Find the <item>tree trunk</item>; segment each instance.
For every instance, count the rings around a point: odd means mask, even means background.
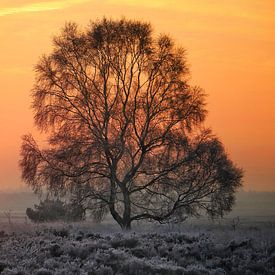
[[[123,219],[123,223],[120,225],[123,231],[130,231],[131,229],[131,220],[128,220],[124,221]]]
[[[111,189],[109,205],[110,212],[114,219],[120,226],[123,231],[127,231],[131,230],[131,207],[130,194],[127,189],[126,186],[121,186],[120,184],[120,188],[122,192],[124,201],[124,209],[123,216],[119,215],[115,208],[116,194],[115,183],[114,179],[112,182],[111,180]]]
[[[123,221],[121,226],[123,230],[127,230],[126,231],[131,229],[131,206],[130,195],[126,187],[122,189],[124,200],[124,206]]]
[[[109,205],[110,212],[115,221],[122,227],[123,221],[123,220],[119,214],[115,209],[115,200],[116,194],[114,181],[112,181],[111,184],[111,191]]]

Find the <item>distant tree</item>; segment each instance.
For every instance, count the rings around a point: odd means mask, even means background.
[[[6,211],[3,213],[6,218],[8,219],[8,223],[11,224],[12,215],[12,211],[9,209],[10,210]]]
[[[73,23],[66,24],[60,35],[53,39],[53,50],[51,54],[42,57],[36,67],[36,80],[32,95],[36,126],[48,134],[49,149],[40,149],[31,135],[24,135],[20,162],[23,180],[37,192],[46,187],[49,191],[60,194],[77,194],[78,198],[85,207],[93,210],[96,217],[101,220],[109,211],[118,224],[124,229],[130,229],[132,221],[145,220],[163,222],[180,221],[191,215],[201,214],[203,210],[213,217],[223,214],[231,210],[236,189],[241,185],[242,171],[234,165],[227,155],[221,142],[207,129],[202,126],[206,116],[205,103],[205,94],[202,89],[188,85],[188,69],[183,48],[175,46],[173,40],[166,35],[153,36],[150,24],[137,21],[123,19],[118,21],[105,19],[93,23],[84,31],[78,29],[77,25]]]
[[[55,200],[45,199],[44,201],[40,201],[40,203],[39,204],[34,206],[35,209],[29,208],[27,208],[26,213],[29,219],[30,219],[35,222],[39,222],[52,221],[64,219],[66,212],[64,204],[60,199]]]
[[[38,205],[34,205],[34,209],[30,208],[27,208],[26,211],[28,218],[34,222],[45,222],[63,220],[69,221],[82,220],[84,217],[85,212],[79,206],[75,207],[71,204],[67,204],[59,199],[52,199],[46,198],[45,200],[41,200],[39,204]]]

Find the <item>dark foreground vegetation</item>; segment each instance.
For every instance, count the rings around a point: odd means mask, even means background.
[[[261,229],[255,227],[234,229],[227,227],[212,227],[201,226],[199,230],[195,228],[184,229],[171,232],[156,230],[138,231],[124,234],[120,232],[108,233],[77,225],[61,225],[56,226],[32,227],[32,230],[14,233],[0,233],[0,274],[37,274],[41,275],[60,274],[141,274],[193,274],[275,274],[275,231],[273,226]]]

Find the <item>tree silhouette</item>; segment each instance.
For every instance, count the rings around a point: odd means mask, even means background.
[[[24,135],[20,162],[23,180],[37,192],[45,188],[51,192],[76,195],[81,203],[86,204],[85,209],[90,208],[99,219],[109,212],[118,224],[124,229],[130,229],[132,221],[147,220],[162,222],[183,220],[190,215],[198,215],[204,210],[211,216],[221,215],[231,210],[236,189],[241,185],[242,171],[233,165],[219,140],[207,129],[202,126],[206,116],[205,103],[205,95],[202,89],[188,85],[188,69],[183,48],[175,46],[173,40],[166,35],[153,36],[150,24],[124,19],[118,21],[105,19],[93,23],[83,32],[75,23],[66,24],[60,35],[53,39],[53,50],[51,54],[42,57],[36,67],[36,80],[32,95],[36,126],[48,134],[49,149],[40,150],[31,135]]]

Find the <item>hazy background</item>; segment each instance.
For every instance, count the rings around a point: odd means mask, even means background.
[[[275,228],[275,192],[239,192],[237,195],[236,203],[233,207],[233,210],[220,221],[231,224],[234,219],[237,224],[252,226],[264,225],[271,225]],[[35,204],[39,204],[39,198],[31,192],[0,192],[0,227],[2,227],[4,223],[8,222],[7,214],[10,215],[12,224],[22,223],[26,223],[26,208],[30,207],[33,208]],[[203,216],[199,219],[190,218],[182,224],[190,223],[194,224],[211,222],[207,217]],[[114,220],[111,218],[107,218],[105,222],[115,224]],[[87,218],[89,219],[89,214]]]
[[[127,17],[151,22],[156,33],[164,32],[170,34],[177,43],[185,47],[191,71],[191,82],[204,88],[209,95],[207,100],[209,113],[207,123],[222,140],[232,160],[245,170],[244,190],[275,191],[275,21],[275,0],[177,0],[172,1],[164,0],[58,0],[52,1],[16,0],[0,0],[0,123],[1,127],[0,144],[0,191],[21,191],[27,188],[21,183],[18,164],[21,136],[29,132],[35,133],[32,118],[30,91],[34,80],[33,67],[41,55],[51,50],[51,40],[54,34],[57,34],[66,21],[75,21],[85,28],[90,21],[105,16],[114,18]],[[14,201],[15,198],[4,196],[0,198],[0,203]]]

